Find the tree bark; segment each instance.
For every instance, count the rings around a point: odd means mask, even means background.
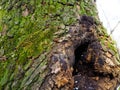
[[[97,12],[94,0],[60,0],[27,0],[23,1],[15,0],[1,0],[0,9],[0,53],[0,90],[7,90],[80,90],[115,90],[120,82],[120,61],[117,49],[116,49],[115,45],[109,35],[107,35],[106,31],[100,22]]]

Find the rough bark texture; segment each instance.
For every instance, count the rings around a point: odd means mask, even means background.
[[[114,90],[119,83],[119,77],[120,67],[119,67],[117,62],[114,62],[114,58],[110,52],[109,51],[105,52],[98,38],[100,35],[96,33],[97,27],[96,29],[95,23],[92,17],[88,16],[81,16],[81,17],[77,25],[71,26],[67,34],[59,40],[57,40],[57,44],[54,45],[56,45],[51,52],[51,54],[49,60],[50,63],[48,64],[49,66],[50,71],[42,84],[42,85],[40,88],[40,90],[51,90],[49,89],[56,90],[58,89],[63,90],[74,90],[72,89],[79,90]]]
[[[0,89],[2,90],[6,89],[7,90],[74,90],[113,90],[119,85],[120,81],[120,61],[118,53],[112,40],[108,34],[105,31],[98,18],[95,6],[94,0],[22,0],[24,1],[16,0],[1,0],[0,3]]]

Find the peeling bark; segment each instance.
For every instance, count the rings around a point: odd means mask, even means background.
[[[106,56],[104,51],[103,53],[103,49],[102,46],[99,41],[98,38],[96,31],[96,29],[97,29],[94,21],[92,17],[88,16],[81,16],[81,19],[79,20],[79,24],[70,27],[70,28],[67,35],[61,40],[58,40],[58,42],[56,46],[53,49],[50,56],[49,64],[49,68],[50,70],[41,87],[40,86],[40,90],[80,90],[114,90],[119,83],[120,73],[119,75],[120,70],[120,66],[116,65],[117,64],[109,60],[111,58],[105,58]]]

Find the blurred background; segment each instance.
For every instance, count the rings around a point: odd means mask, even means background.
[[[119,49],[120,51],[120,0],[98,0],[96,1],[98,12],[101,22],[103,22],[104,27],[107,29],[108,35],[109,33],[116,42],[117,44],[117,46]]]

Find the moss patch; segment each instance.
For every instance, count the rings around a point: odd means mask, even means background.
[[[96,12],[95,7],[91,0],[85,1],[87,0],[34,0],[23,0],[25,1],[17,0],[1,0],[0,5],[0,59],[1,57],[0,61],[0,89],[16,89],[21,88],[28,89],[28,87],[26,86],[24,88],[24,84],[27,85],[30,85],[29,88],[33,87],[37,87],[35,85],[39,84],[40,85],[42,80],[44,77],[48,70],[44,71],[44,69],[41,71],[38,70],[41,69],[36,66],[40,66],[42,67],[47,64],[47,56],[44,52],[50,52],[52,46],[53,40],[57,35],[58,39],[66,34],[66,30],[68,30],[68,26],[75,24],[77,19],[76,13],[80,12],[79,13],[79,15],[87,14],[87,15],[96,17]],[[55,32],[63,32],[61,33],[56,35]],[[80,10],[75,6],[80,6]],[[37,69],[39,73],[36,73],[35,69]],[[31,76],[34,72],[36,76]],[[46,57],[44,58],[46,59],[41,59],[42,56]],[[32,83],[36,83],[33,86]],[[38,61],[37,65],[35,63]],[[34,64],[36,68],[33,67]],[[28,72],[31,70],[33,72]],[[40,74],[44,72],[45,74]],[[28,81],[31,80],[33,81]]]

